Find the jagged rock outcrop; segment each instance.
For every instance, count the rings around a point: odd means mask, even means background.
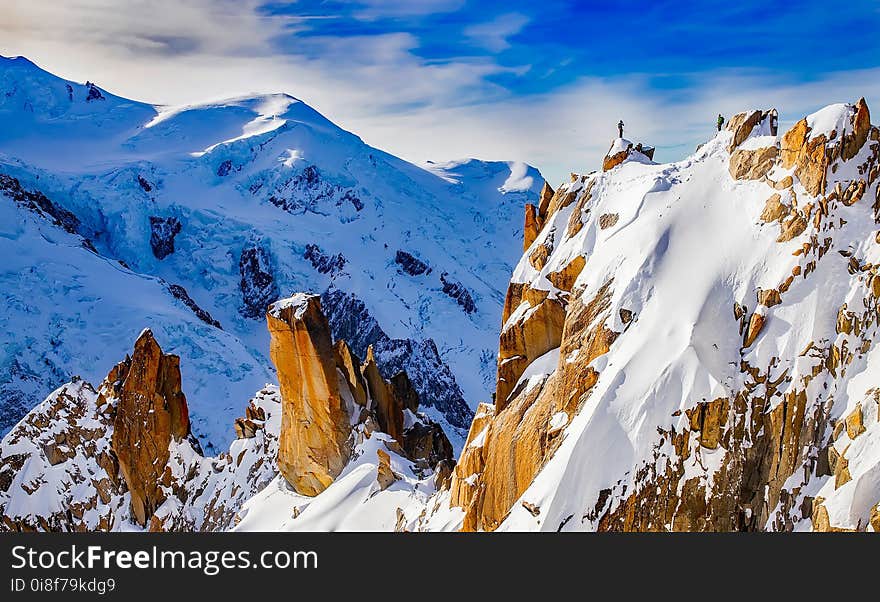
[[[366,409],[370,404],[370,397],[367,383],[364,378],[359,360],[353,353],[345,340],[339,339],[335,346],[335,362],[337,367],[342,373],[346,380],[350,392],[355,403],[359,406]]]
[[[555,192],[548,182],[545,181],[542,188],[537,206],[528,202],[525,206],[525,215],[524,232],[523,251],[527,250],[532,244],[537,237],[548,217],[550,213],[550,208],[553,203],[555,196]]]
[[[139,174],[136,177],[138,184],[145,193],[149,193],[153,191],[154,185],[149,182],[143,175]]]
[[[737,149],[731,154],[729,171],[732,177],[737,180],[758,180],[764,177],[775,166],[777,158],[779,154],[779,149],[775,145],[752,149]]]
[[[654,147],[646,146],[641,143],[634,144],[628,140],[621,138],[617,138],[612,144],[603,161],[602,170],[608,171],[628,160],[635,159],[633,160],[652,162],[655,150]]]
[[[472,429],[468,440],[479,437],[479,450],[471,459],[473,440],[467,443],[460,464],[465,464],[465,468],[456,470],[451,489],[466,513],[462,527],[469,529],[493,530],[498,527],[516,501],[529,485],[559,444],[564,426],[575,416],[598,377],[597,371],[590,366],[594,360],[608,351],[617,334],[604,326],[609,316],[611,287],[609,282],[591,300],[573,297],[564,304],[558,303],[558,316],[545,316],[559,331],[557,344],[529,362],[523,362],[524,370],[537,364],[544,363],[505,398],[501,397],[509,388],[500,380],[493,412],[483,409],[483,421],[486,426],[477,433]],[[461,484],[462,479],[477,482]],[[555,342],[543,338],[542,344]],[[540,317],[535,327],[542,325]]]
[[[382,378],[374,357],[372,347],[367,350],[366,360],[362,367],[362,374],[366,382],[375,411],[380,429],[399,441],[402,439],[404,418],[403,413],[404,406],[394,393],[393,388]]]
[[[87,82],[86,85],[88,92],[86,98],[86,102],[99,101],[105,101],[106,99],[100,89],[93,83]]]
[[[442,412],[452,426],[462,430],[467,428],[473,414],[465,401],[464,396],[451,371],[441,358],[436,345],[432,340],[392,339],[385,333],[360,298],[331,287],[321,295],[322,308],[328,320],[334,340],[344,340],[356,357],[363,361],[367,356],[368,348],[372,346],[377,365],[384,379],[389,380],[402,372],[406,373],[419,397],[420,405],[435,408]]]
[[[117,398],[111,445],[128,488],[132,514],[138,524],[145,527],[155,511],[167,498],[162,484],[169,485],[168,464],[171,442],[180,442],[190,436],[189,415],[185,396],[181,389],[179,357],[163,353],[150,330],[145,330],[136,341],[132,355],[113,369],[107,379]]]
[[[775,132],[773,136],[773,142],[766,141],[761,145],[754,147],[742,147],[744,142],[755,133],[769,137],[776,118],[775,109],[762,111],[756,110],[739,113],[731,117],[725,129],[732,134],[726,148],[730,154],[729,167],[729,172],[735,180],[758,180],[764,177],[775,166],[779,151],[778,145],[775,141]]]
[[[440,277],[443,293],[455,300],[465,313],[470,314],[474,313],[477,309],[476,304],[470,291],[460,283],[450,278],[450,274],[443,272]]]
[[[425,274],[429,274],[432,270],[427,264],[408,252],[401,250],[397,250],[395,256],[395,262],[401,266],[401,270],[411,276],[419,276]]]
[[[547,292],[533,291],[529,289],[529,297],[517,309],[502,328],[499,347],[496,401],[500,409],[504,407],[527,366],[546,353],[560,345],[565,317],[565,309],[561,300],[547,296]]]
[[[151,229],[150,244],[153,254],[157,259],[162,260],[173,253],[175,249],[174,242],[176,235],[180,233],[182,226],[179,220],[175,217],[168,217],[150,216],[150,223]]]
[[[241,314],[246,317],[255,319],[263,316],[266,307],[278,298],[278,291],[273,272],[270,255],[261,244],[251,244],[242,249],[239,262],[240,280],[239,286],[242,296]]]
[[[217,176],[222,177],[228,176],[233,169],[233,162],[229,159],[224,159],[218,166],[216,172]]]
[[[340,392],[329,326],[320,308],[320,298],[316,295],[301,294],[275,303],[268,309],[267,318],[271,341],[270,353],[277,370],[283,403],[283,410],[278,462],[280,472],[296,491],[304,495],[314,496],[323,491],[343,469],[350,454],[351,412]]]
[[[304,258],[310,261],[313,267],[320,273],[335,276],[342,272],[347,262],[346,258],[340,253],[333,255],[326,254],[317,244],[308,244],[304,253]]]
[[[387,434],[401,446],[404,454],[423,470],[432,470],[439,462],[452,460],[452,447],[439,425],[424,419],[417,419],[418,396],[405,372],[399,373],[389,381],[384,379],[378,367],[371,347],[367,349],[366,361],[362,365],[343,340],[332,345],[329,325],[321,310],[320,296],[299,294],[271,305],[267,317],[271,339],[271,354],[278,370],[283,406],[278,462],[280,472],[296,491],[304,495],[315,496],[328,487],[348,462],[353,445],[352,426],[374,419],[380,431]]]
[[[129,520],[142,527],[153,527],[156,512],[174,492],[178,478],[179,450],[188,449],[200,454],[198,443],[191,436],[186,400],[181,390],[179,358],[162,352],[151,331],[145,330],[136,340],[132,354],[112,369],[98,389],[79,379],[61,387],[35,409],[4,438],[0,456],[0,512],[7,528],[15,530],[85,531],[110,530]],[[21,491],[30,495],[20,498]]]
[[[833,162],[839,159],[847,161],[855,157],[867,140],[871,128],[870,113],[864,98],[858,101],[848,122],[839,123],[829,131],[814,132],[806,118],[799,121],[783,137],[781,143],[781,163],[783,168],[788,169],[793,168],[796,176],[808,194],[815,196],[825,193],[828,170]],[[840,126],[840,132],[836,126]]]
[[[108,444],[105,433],[113,428],[112,406],[105,403],[98,406],[98,392],[86,382],[76,379],[58,389],[34,409],[3,438],[0,459],[0,531],[68,531],[109,530],[113,525],[112,512],[96,511],[98,504],[129,511],[123,497],[127,486],[119,474],[118,462]],[[87,462],[93,474],[78,467]]]
[[[449,467],[454,466],[454,455],[453,448],[446,434],[441,426],[434,422],[420,419],[405,427],[402,436],[401,444],[405,456],[413,461],[417,469],[424,471],[437,470],[438,465]]]
[[[185,288],[176,284],[168,284],[168,290],[175,298],[179,300],[196,315],[199,319],[208,324],[217,328],[222,328],[221,324],[211,316],[209,312],[198,305],[189,295]]]
[[[733,153],[735,149],[741,145],[751,134],[754,128],[769,115],[769,112],[764,112],[756,110],[739,113],[733,116],[727,124],[726,128],[732,135],[728,147],[728,152]]]
[[[523,251],[527,250],[532,244],[537,237],[540,230],[540,220],[538,216],[538,208],[534,205],[530,204],[526,204],[525,209],[524,237],[523,244]]]
[[[385,490],[398,479],[391,466],[391,456],[385,451],[380,448],[377,452],[378,461],[377,476],[377,481],[381,490]]]

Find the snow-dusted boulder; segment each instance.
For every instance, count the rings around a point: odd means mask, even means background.
[[[627,161],[633,161],[645,163],[652,163],[655,147],[645,146],[641,143],[636,144],[624,138],[616,138],[613,142],[603,161],[602,171],[608,171]]]

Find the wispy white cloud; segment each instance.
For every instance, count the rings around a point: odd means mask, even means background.
[[[464,6],[466,0],[347,0],[358,7],[354,14],[365,19],[375,19],[383,17],[394,17],[415,16],[457,11]]]
[[[729,71],[699,74],[685,89],[658,89],[647,74],[608,78],[582,78],[565,87],[521,97],[492,82],[500,75],[521,72],[522,67],[503,67],[490,57],[462,57],[440,61],[419,57],[420,40],[407,32],[348,37],[296,36],[281,54],[273,43],[281,36],[308,27],[306,20],[262,15],[255,0],[191,0],[184,6],[174,0],[132,0],[122,12],[113,0],[69,0],[62,2],[7,0],[0,26],[0,54],[27,56],[42,66],[69,79],[94,81],[118,94],[155,103],[181,104],[251,93],[285,91],[298,97],[368,142],[412,161],[439,160],[467,157],[526,161],[540,168],[553,183],[563,180],[569,171],[589,171],[599,166],[620,118],[627,123],[627,136],[658,146],[657,159],[672,160],[683,157],[714,133],[714,116],[755,107],[777,106],[784,125],[823,105],[866,96],[871,106],[880,107],[880,69],[831,73],[807,82],[789,82],[766,72]],[[500,48],[516,27],[492,27],[480,37]],[[377,3],[392,11],[391,2]]]
[[[183,2],[172,0],[128,0],[123,7],[117,0],[65,0],[58,2],[23,0],[5,0],[3,10],[4,16],[0,23],[1,44],[8,45],[23,41],[50,43],[54,41],[75,47],[96,47],[136,58],[140,56],[193,54],[250,56],[268,52],[268,40],[296,27],[298,19],[287,16],[263,16],[257,9],[261,3],[257,0],[190,0]]]
[[[500,52],[510,47],[509,38],[519,33],[530,21],[529,17],[519,13],[508,13],[499,16],[490,21],[469,26],[465,28],[464,33],[474,45],[485,48],[493,52]]]
[[[569,172],[583,173],[597,169],[617,132],[616,124],[619,119],[625,120],[627,137],[657,146],[656,160],[673,161],[690,155],[698,145],[715,135],[715,118],[719,112],[727,116],[752,108],[778,108],[783,129],[821,107],[834,102],[853,102],[863,95],[880,112],[880,68],[832,74],[806,83],[785,83],[770,74],[724,72],[702,76],[699,87],[664,94],[651,87],[648,75],[611,79],[585,78],[563,89],[522,98],[511,98],[490,104],[411,112],[395,115],[393,119],[365,118],[357,124],[371,141],[394,141],[394,151],[417,162],[442,157],[468,155],[482,158],[523,160],[539,167],[555,185],[565,180]]]

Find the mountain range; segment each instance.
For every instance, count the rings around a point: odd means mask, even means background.
[[[171,111],[120,99],[90,83],[77,87],[18,59],[7,60],[0,79],[0,117],[10,133],[0,141],[6,274],[4,410],[11,428],[0,444],[0,528],[9,530],[764,531],[880,531],[880,306],[880,135],[864,99],[828,106],[779,131],[776,109],[746,109],[682,161],[659,163],[650,142],[614,139],[602,164],[553,188],[525,164],[468,162],[417,167],[370,148],[291,97],[274,96]]]
[[[5,433],[52,390],[76,375],[96,381],[126,352],[141,329],[150,326],[164,346],[182,357],[195,434],[206,449],[223,449],[233,437],[230,425],[242,401],[274,377],[268,357],[268,334],[262,320],[268,302],[298,291],[320,292],[337,337],[348,338],[361,358],[372,343],[386,377],[406,367],[422,397],[425,409],[448,426],[452,438],[460,444],[477,401],[489,399],[494,385],[496,334],[507,276],[519,254],[512,242],[520,236],[522,203],[536,198],[544,180],[535,169],[520,163],[470,160],[418,167],[371,147],[292,96],[282,94],[177,108],[157,107],[114,96],[90,82],[79,84],[55,77],[20,57],[0,59],[0,189],[4,195],[2,253],[8,258],[0,275],[5,298],[3,351],[0,360],[0,432]],[[350,331],[355,319],[370,323],[358,332]]]

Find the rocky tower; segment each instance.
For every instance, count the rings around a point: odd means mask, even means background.
[[[405,429],[404,411],[409,411],[413,417],[418,405],[418,395],[404,372],[387,381],[382,378],[373,357],[372,348],[368,348],[366,361],[362,364],[343,340],[332,345],[329,327],[317,295],[298,294],[271,305],[267,314],[268,327],[271,335],[271,356],[277,368],[283,406],[278,462],[279,471],[296,491],[304,495],[315,496],[327,488],[340,473],[349,460],[352,444],[352,426],[374,420],[377,429],[391,436],[409,458],[425,469],[433,469],[439,461],[452,459],[451,445],[440,427],[433,423],[418,423]]]
[[[280,472],[296,491],[304,495],[314,496],[323,491],[344,468],[350,454],[351,415],[339,391],[339,384],[329,326],[320,308],[320,298],[316,295],[299,294],[271,305],[267,314],[268,327],[271,337],[270,355],[277,369],[283,404],[283,410],[278,462]]]
[[[615,153],[603,171],[573,178],[526,212],[526,249],[510,283],[504,310],[495,405],[480,407],[453,477],[450,502],[465,511],[462,529],[633,530],[880,530],[880,455],[874,451],[880,432],[875,343],[880,315],[880,137],[863,99],[852,105],[834,105],[802,120],[779,138],[769,125],[770,111],[750,111],[733,117],[727,129],[680,164],[657,165],[634,153]]]
[[[0,503],[6,527],[15,530],[111,530],[130,518],[141,527],[162,528],[154,515],[169,496],[177,495],[179,451],[185,448],[199,452],[198,444],[191,437],[186,399],[182,392],[178,357],[163,353],[150,330],[144,330],[137,339],[132,354],[113,368],[97,389],[79,379],[62,386],[28,414],[4,440],[0,456]],[[34,495],[18,499],[22,492]]]
[[[166,500],[162,484],[168,485],[170,474],[165,474],[172,441],[181,441],[191,435],[186,399],[181,389],[179,357],[163,353],[150,330],[145,330],[136,341],[131,357],[115,367],[108,377],[118,383],[116,410],[111,447],[118,459],[120,468],[131,496],[130,500],[132,515],[141,526],[146,526],[154,511]]]

